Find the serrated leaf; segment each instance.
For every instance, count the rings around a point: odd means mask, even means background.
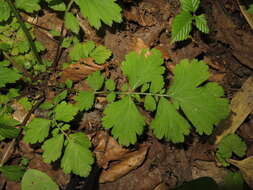
[[[57,104],[66,98],[67,96],[68,91],[66,90],[63,91],[59,94],[53,98],[53,103]]]
[[[101,45],[97,47],[91,52],[90,56],[94,59],[96,63],[101,64],[105,63],[106,60],[111,56],[112,52],[104,46],[101,46]]]
[[[73,61],[77,61],[81,59],[81,58],[85,58],[89,57],[89,55],[95,47],[95,43],[91,41],[89,41],[85,43],[79,43],[75,44],[71,50],[70,51],[70,57]]]
[[[16,128],[15,128],[19,123],[19,122],[13,119],[11,115],[7,114],[3,114],[1,115],[0,116],[0,134],[2,137],[9,138],[14,138],[19,135],[20,130]]]
[[[120,100],[112,103],[108,105],[107,106],[104,111],[105,116],[102,118],[103,124],[103,126],[107,129],[113,128],[111,132],[114,138],[118,140],[120,144],[127,146],[131,144],[135,144],[137,140],[137,135],[143,134],[142,133],[144,128],[145,122],[143,117],[139,112],[133,101],[130,96],[125,96]]]
[[[185,12],[183,11],[174,18],[172,22],[172,42],[185,40],[186,39],[188,38],[190,33],[192,29],[192,21],[193,17],[189,12]]]
[[[148,95],[146,96],[145,97],[144,102],[144,106],[147,111],[152,111],[156,110],[156,101],[155,100],[152,96]]]
[[[209,29],[206,18],[205,19],[205,14],[202,14],[194,17],[195,19],[196,26],[201,32],[205,33],[209,33]]]
[[[213,129],[213,125],[217,125],[220,120],[224,119],[228,116],[229,110],[228,100],[220,97],[224,95],[223,89],[216,83],[208,83],[201,87],[197,87],[209,78],[208,67],[203,61],[192,60],[191,63],[187,60],[183,60],[173,69],[174,76],[171,87],[169,89],[169,95],[172,99],[174,104],[180,106],[187,117],[195,127],[198,133],[202,135],[204,133],[210,135]]]
[[[240,137],[235,134],[230,134],[226,136],[225,136],[220,142],[218,146],[218,150],[216,154],[218,159],[224,166],[228,166],[229,164],[225,161],[231,157],[234,152],[237,156],[242,157],[246,154],[247,147],[245,143]]]
[[[39,142],[43,142],[46,137],[47,137],[49,133],[49,129],[51,124],[51,121],[46,119],[40,118],[34,118],[27,126],[27,130],[25,131],[25,135],[23,139],[26,143],[34,144],[35,143]]]
[[[143,93],[145,92],[149,89],[150,85],[149,83],[148,83],[146,83],[142,86],[141,91]]]
[[[89,91],[80,91],[78,95],[75,98],[76,103],[75,106],[77,106],[82,112],[82,110],[86,110],[86,111],[90,109],[93,106],[95,97],[94,93]]]
[[[59,190],[59,188],[57,184],[46,174],[38,170],[34,169],[28,169],[25,173],[22,179],[21,185],[22,189],[23,190]]]
[[[76,4],[80,7],[81,12],[84,17],[87,18],[91,26],[94,26],[98,30],[101,26],[101,21],[110,26],[112,25],[113,21],[119,23],[122,21],[121,14],[121,9],[119,5],[115,3],[115,0],[75,0]]]
[[[5,86],[8,83],[13,83],[18,80],[23,76],[17,72],[19,71],[14,70],[9,68],[3,67],[0,66],[0,88]]]
[[[174,106],[170,103],[166,99],[162,97],[159,102],[155,118],[152,122],[151,125],[152,129],[153,128],[155,136],[160,139],[164,138],[169,141],[173,141],[171,142],[176,143],[184,142],[184,136],[189,134],[190,132],[190,126],[188,122],[178,113]]]
[[[61,161],[61,167],[63,168],[64,172],[68,174],[68,173],[72,172],[77,175],[79,175],[83,177],[87,177],[88,176],[90,171],[91,171],[91,165],[93,164],[94,160],[91,152],[89,149],[91,145],[91,144],[87,136],[83,133],[77,133],[69,135],[69,140],[67,146],[65,150],[64,155]]]
[[[23,176],[25,172],[25,169],[22,167],[15,165],[6,165],[1,167],[0,166],[0,171],[4,177],[5,176],[8,180],[15,181],[19,181]]]
[[[164,72],[164,67],[160,66],[163,64],[163,60],[162,55],[160,51],[155,49],[150,50],[151,55],[147,56],[145,55],[146,51],[144,50],[139,56],[136,52],[132,52],[127,55],[126,56],[125,60],[122,64],[121,68],[124,74],[128,77],[129,83],[133,90],[134,89],[135,89],[146,83],[151,82],[151,86],[153,86],[151,92],[154,93],[158,92],[162,89],[164,84],[162,75]]]
[[[197,8],[198,9],[200,2],[200,0],[181,0],[181,2],[182,10],[185,11],[196,12]]]
[[[16,3],[15,4],[17,8],[22,9],[27,12],[30,13],[34,13],[32,12],[37,11],[41,9],[40,5],[39,4],[40,0],[15,0]]]
[[[62,151],[63,144],[64,140],[64,136],[63,134],[59,134],[59,135],[53,137],[45,141],[43,145],[42,146],[43,151],[44,151],[42,156],[44,161],[47,163],[50,163],[57,160],[61,155]]]
[[[248,13],[253,14],[253,4],[250,4],[248,11],[247,9]]]
[[[97,90],[98,90],[102,87],[104,82],[104,78],[102,74],[101,75],[100,71],[95,71],[97,72],[94,72],[88,76],[87,80],[86,80],[88,84],[92,89],[96,91]]]
[[[77,19],[72,13],[68,12],[65,14],[64,22],[66,27],[66,28],[71,30],[73,32],[77,34],[79,33],[79,28],[80,30],[79,25],[79,23]]]
[[[32,104],[29,100],[28,97],[22,97],[22,98],[18,100],[18,103],[22,105],[25,110],[27,111],[31,110],[32,106]]]
[[[59,11],[65,11],[66,7],[65,3],[61,0],[46,0],[46,2],[47,2],[49,7],[54,10]]]
[[[74,117],[78,112],[78,108],[71,104],[68,104],[64,101],[62,102],[56,106],[55,111],[55,119],[61,121],[68,122],[74,119]]]
[[[106,98],[109,103],[115,102],[114,101],[116,98],[116,94],[112,92],[113,93],[108,94]]]
[[[46,49],[43,44],[39,41],[35,41],[35,45],[38,52],[42,52],[42,51],[46,50]]]
[[[8,4],[8,3],[3,0],[0,0],[0,11],[1,9],[0,14],[0,22],[7,21],[10,16],[11,10]]]
[[[116,85],[114,81],[111,79],[107,80],[106,80],[105,84],[106,90],[107,88],[110,92],[111,91],[115,90]]]

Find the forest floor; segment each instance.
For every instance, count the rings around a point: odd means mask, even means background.
[[[171,22],[180,9],[180,0],[145,0],[139,1],[129,0],[120,3],[123,10],[123,23],[115,24],[111,28],[104,26],[98,31],[94,30],[84,19],[80,19],[81,25],[84,32],[84,40],[91,40],[103,45],[112,51],[113,55],[109,62],[105,72],[116,79],[120,78],[119,64],[123,61],[126,54],[131,51],[137,51],[142,48],[157,48],[162,52],[166,67],[170,70],[184,58],[191,59],[195,58],[203,60],[208,64],[211,75],[209,81],[217,82],[224,88],[226,97],[232,100],[236,93],[241,90],[243,84],[253,76],[253,34],[251,29],[240,10],[237,1],[225,0],[221,1],[201,0],[200,12],[206,13],[210,30],[210,34],[203,34],[193,28],[192,38],[175,44],[171,44]],[[129,156],[143,155],[143,147],[148,147],[144,161],[135,169],[130,170],[127,174],[111,182],[98,184],[91,189],[108,190],[163,190],[172,188],[184,182],[204,176],[212,177],[218,184],[222,184],[227,173],[227,169],[218,166],[215,156],[215,147],[212,139],[219,134],[218,130],[213,136],[200,136],[192,130],[191,135],[186,138],[185,143],[176,145],[165,141],[159,141],[153,136],[149,134],[130,150],[125,149],[109,138],[109,146],[115,151],[113,154],[120,156],[120,160],[106,163],[106,158],[102,157],[100,161],[108,164],[107,168],[120,164],[130,164]],[[59,168],[59,162],[52,165],[44,163],[41,156],[41,149],[35,146],[29,146],[20,141],[18,150],[12,150],[11,162],[15,163],[15,159],[25,156],[30,159],[29,167],[38,169],[45,172],[50,176],[64,189],[82,189],[84,184],[98,182],[97,172],[102,170],[95,168],[87,180],[77,176],[64,174]],[[47,30],[61,30],[63,20],[54,13],[44,9],[36,21],[36,28],[35,33],[37,40],[41,41],[48,50],[42,58],[54,61],[58,48],[58,41],[49,36]],[[101,121],[102,113],[100,108],[86,112],[79,123],[78,130],[88,130],[92,135],[95,130],[97,139],[93,144],[101,144],[109,135],[101,129]],[[253,156],[253,113],[248,113],[243,119],[237,132],[248,145],[247,156]],[[73,78],[77,81],[87,76],[91,72],[80,68],[73,68],[66,71],[59,78],[55,77],[54,82],[59,82]],[[1,176],[0,184],[5,184],[5,188],[11,190],[21,189],[19,183],[8,181]],[[68,53],[69,49],[65,49],[59,58],[59,65],[69,60]],[[5,153],[9,143],[1,143],[0,152]],[[96,99],[98,106],[105,103],[103,99]],[[74,85],[85,88],[81,80]],[[237,170],[233,166],[230,170]],[[216,128],[222,128],[221,124]],[[121,156],[127,154],[126,158]],[[54,76],[59,76],[57,72]]]

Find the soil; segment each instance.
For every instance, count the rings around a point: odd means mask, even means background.
[[[236,92],[240,90],[243,84],[253,73],[253,32],[241,12],[236,1],[226,0],[222,1],[202,0],[199,12],[207,15],[210,32],[207,36],[194,28],[191,34],[192,38],[182,42],[171,44],[171,22],[180,9],[180,0],[125,0],[119,2],[123,10],[123,23],[115,24],[111,27],[104,26],[98,31],[88,26],[85,20],[80,21],[85,29],[83,35],[84,40],[92,40],[107,47],[113,52],[113,56],[105,70],[106,74],[119,81],[123,79],[119,70],[119,64],[123,61],[126,54],[141,47],[156,48],[162,52],[168,72],[182,59],[203,59],[209,66],[209,70],[212,74],[209,79],[223,86],[227,97],[231,100]],[[56,180],[62,189],[109,190],[163,190],[172,188],[187,181],[204,176],[212,177],[218,184],[222,184],[227,173],[226,169],[217,165],[215,158],[215,147],[212,142],[212,137],[197,135],[194,130],[184,143],[176,145],[165,141],[159,141],[150,134],[130,150],[121,150],[122,155],[137,150],[142,146],[148,147],[145,157],[140,165],[115,181],[99,184],[98,180],[102,170],[95,165],[88,179],[72,175],[65,175],[60,171],[55,169],[59,164],[51,165],[45,164],[41,159],[41,150],[36,147],[31,147],[20,142],[20,148],[12,152],[18,157],[25,156],[31,160],[29,166],[44,171]],[[61,29],[62,20],[45,9],[43,13],[38,19],[36,33],[37,39],[43,42],[48,51],[42,58],[54,61],[56,57],[58,41],[51,39],[41,27],[49,28]],[[78,130],[87,129],[91,134],[101,126],[101,107],[85,114]],[[246,142],[248,146],[247,156],[253,155],[253,115],[249,114],[239,129],[238,133]],[[20,184],[8,181],[0,177],[0,183],[7,189],[11,190],[20,189]],[[59,59],[58,66],[68,60],[68,49],[63,51]],[[2,143],[1,152],[5,151],[7,145]],[[113,167],[114,162],[108,162],[107,168]],[[10,156],[11,163],[15,162],[15,156]],[[80,78],[86,77],[85,73],[81,72]],[[90,123],[97,128],[89,128]],[[87,88],[81,83],[83,88]],[[54,79],[59,82],[57,78]]]

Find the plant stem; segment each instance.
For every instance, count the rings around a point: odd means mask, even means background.
[[[14,5],[12,1],[10,0],[6,0],[6,1],[9,5],[12,10],[12,11],[14,14],[14,15],[17,19],[21,27],[21,28],[23,31],[31,47],[33,53],[36,59],[39,64],[43,64],[42,60],[38,53],[37,49],[30,33],[25,25],[25,24],[22,19]]]

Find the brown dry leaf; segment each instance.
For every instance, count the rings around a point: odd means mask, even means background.
[[[218,144],[222,138],[228,134],[233,133],[237,130],[244,121],[249,114],[253,111],[253,95],[252,97],[253,91],[253,77],[249,77],[244,83],[242,87],[239,92],[236,93],[231,102],[231,106],[230,107],[233,114],[231,116],[231,122],[229,126],[223,133],[216,137],[215,145],[216,144]]]
[[[133,50],[139,54],[141,53],[142,49],[149,49],[149,48],[141,38],[135,38],[134,41]]]
[[[22,123],[28,112],[26,111],[22,105],[15,100],[11,106],[12,107],[14,111],[12,115],[13,118],[21,123]]]
[[[240,161],[231,159],[228,160],[228,162],[234,165],[239,168],[247,184],[252,188],[253,188],[253,156],[251,156],[245,159]]]
[[[97,144],[95,149],[94,152],[95,153],[98,165],[103,168],[107,168],[108,166],[108,162],[111,161],[119,160],[123,157],[122,156],[129,152],[129,150],[124,148],[115,140],[105,132],[103,131],[99,131],[93,141],[93,144]]]
[[[146,156],[148,149],[148,148],[149,147],[145,146],[140,149],[136,151],[129,153],[122,161],[117,164],[112,166],[112,167],[107,170],[103,170],[100,176],[99,181],[101,183],[112,182],[116,180],[125,175],[131,171],[135,169],[142,164]]]

